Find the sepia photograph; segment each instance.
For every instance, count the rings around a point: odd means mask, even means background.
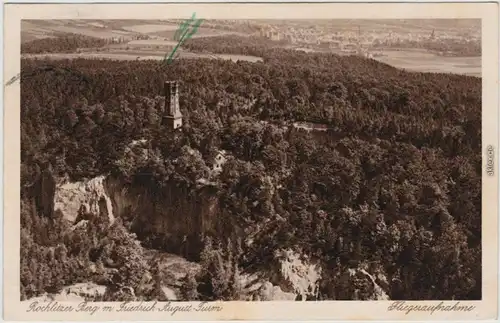
[[[50,304],[52,310],[68,301],[77,304],[122,302],[122,311],[136,302],[202,302],[209,312],[213,302],[334,301],[391,301],[395,310],[406,301],[450,301],[456,314],[469,311],[470,301],[483,301],[484,189],[486,144],[492,156],[498,139],[484,143],[483,40],[482,19],[399,19],[212,19],[193,9],[190,14],[166,19],[20,19],[20,71],[4,78],[7,87],[17,86],[19,95],[20,179],[18,207],[19,235],[19,301],[31,304],[27,312],[38,312]]]

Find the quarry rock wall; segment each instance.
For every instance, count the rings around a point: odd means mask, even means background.
[[[98,216],[111,225],[117,217],[130,225],[131,230],[143,240],[149,237],[153,237],[169,251],[191,259],[196,259],[201,251],[204,235],[218,233],[221,228],[217,217],[218,213],[218,205],[216,196],[203,188],[191,191],[169,187],[158,193],[143,187],[129,185],[119,178],[100,176],[86,181],[68,182],[56,185],[53,196],[53,210],[61,215],[63,219],[68,221],[75,225],[80,221],[85,219],[82,214]]]
[[[163,248],[169,252],[177,254],[190,259],[196,259],[201,251],[204,237],[209,234],[216,234],[218,230],[218,201],[216,196],[203,188],[191,190],[174,187],[166,187],[160,192],[140,186],[133,186],[125,184],[118,178],[108,177],[104,183],[106,191],[112,201],[116,216],[130,222],[132,231],[136,233],[141,240],[147,239],[152,236],[157,237],[156,244],[161,243],[158,239],[163,241]]]
[[[144,248],[148,248],[147,240],[154,236],[154,244],[167,252],[178,255],[190,261],[197,261],[204,245],[205,235],[229,236],[234,233],[234,226],[230,223],[226,223],[219,217],[220,211],[217,195],[207,187],[190,190],[173,187],[164,188],[162,192],[156,190],[148,190],[147,185],[132,185],[119,178],[108,176],[100,176],[86,181],[56,184],[54,189],[53,210],[75,226],[86,221],[78,216],[84,211],[93,216],[98,216],[111,224],[117,218],[121,218],[124,224],[132,230],[143,243]],[[319,291],[319,284],[322,274],[320,263],[302,256],[299,251],[289,250],[276,250],[275,255],[279,260],[276,268],[271,268],[270,281],[259,284],[262,294],[258,299],[265,300],[295,300],[317,299]],[[370,299],[381,300],[389,299],[385,291],[376,282],[374,277],[363,268],[356,268],[348,272],[352,279],[362,278],[373,285]]]

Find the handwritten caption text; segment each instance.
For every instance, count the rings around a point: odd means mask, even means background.
[[[432,314],[437,311],[438,312],[442,311],[447,312],[469,312],[475,309],[477,307],[473,305],[466,305],[460,302],[456,302],[452,304],[446,304],[443,301],[435,305],[418,305],[408,304],[404,301],[396,301],[391,304],[387,309],[389,311],[394,311],[403,312],[406,316],[412,312],[428,312]]]
[[[69,305],[55,301],[47,302],[42,302],[34,301],[28,305],[27,312],[60,312],[85,313],[93,315],[99,312],[161,312],[168,313],[172,316],[178,313],[185,312],[219,312],[223,310],[222,304],[215,305],[205,302],[184,304],[173,302],[132,302],[124,302],[113,305],[109,305],[92,302],[82,302],[75,305]]]

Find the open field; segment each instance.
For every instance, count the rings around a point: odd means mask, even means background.
[[[71,33],[100,38],[107,38],[120,37],[131,38],[135,33],[130,31],[115,29],[111,28],[102,22],[79,20],[26,20],[21,22],[21,42],[25,42],[37,39],[51,37],[57,34],[66,33]]]
[[[116,51],[114,52],[96,52],[74,53],[61,53],[39,54],[23,54],[21,58],[33,58],[44,59],[46,58],[54,60],[71,59],[83,58],[92,59],[128,60],[163,60],[166,52],[154,51],[140,52],[128,51]],[[242,55],[216,54],[193,53],[184,51],[177,51],[179,58],[192,59],[202,58],[221,59],[236,61],[241,60],[252,62],[262,61],[262,58],[254,56]]]
[[[414,51],[382,51],[382,54],[387,56],[376,57],[377,60],[395,67],[406,69],[412,71],[425,72],[448,73],[462,74],[467,75],[481,77],[481,57],[446,57],[435,55],[431,53],[418,52]]]
[[[141,25],[124,26],[123,29],[134,32],[141,33],[153,33],[166,30],[170,31],[174,31],[178,29],[178,25],[172,24],[171,25],[167,24],[139,24]]]
[[[228,35],[234,35],[245,36],[246,34],[241,33],[234,31],[222,30],[211,28],[199,28],[196,33],[191,38],[212,37]],[[176,30],[164,30],[156,32],[150,34],[169,39],[173,39]]]
[[[270,20],[247,20],[248,24],[259,26],[271,25],[297,28],[302,29],[313,25],[337,32],[356,31],[361,28],[361,32],[385,32],[390,31],[394,33],[428,34],[433,31],[440,32],[445,32],[450,35],[461,34],[465,31],[480,34],[480,21],[463,19],[457,20],[451,19],[429,20],[416,19],[398,20],[362,20],[338,19],[336,20],[315,20],[314,24],[306,21],[296,20],[292,21]],[[159,34],[170,31],[175,31],[178,27],[178,23],[171,21],[125,20],[23,20],[21,31],[23,38],[35,33],[50,33],[54,31],[63,31],[86,34],[106,31],[115,34]],[[198,36],[204,36],[212,34],[218,34],[237,33],[242,34],[237,27],[243,23],[207,20],[198,31]],[[232,25],[236,27],[232,30],[227,27]]]
[[[164,24],[142,24],[127,26],[121,28],[127,31],[136,33],[147,34],[172,39],[179,26],[178,24],[170,24],[166,23]],[[245,34],[232,31],[224,30],[213,28],[200,27],[197,31],[192,37],[194,38],[199,37],[205,37],[218,36],[230,34],[234,34],[245,35]]]
[[[376,51],[383,56],[374,57],[374,59],[398,68],[405,69],[410,71],[421,72],[446,73],[450,73],[481,77],[482,73],[481,68],[481,57],[454,57],[440,56],[428,51],[420,49],[404,49],[400,50],[382,50]],[[316,50],[307,48],[294,48],[297,50],[308,52],[320,52]],[[346,55],[339,51],[336,54]]]
[[[76,20],[26,20],[22,22],[21,33],[22,42],[30,41],[35,39],[51,37],[55,33],[72,33],[101,38],[123,37],[128,38],[139,35],[149,35],[172,39],[179,26],[177,23],[159,21],[156,23],[145,21],[126,20],[112,21]],[[234,31],[230,31],[222,29],[201,27],[193,37],[204,37],[219,36],[229,34],[234,34],[245,35]]]
[[[79,53],[23,55],[23,57],[48,57],[52,59],[68,59],[80,57],[126,60],[149,59],[162,59],[167,52],[178,43],[172,39],[179,25],[179,21],[133,20],[23,20],[21,30],[22,42],[51,37],[63,33],[72,33],[101,38],[121,38],[124,43],[108,45],[98,52],[93,49],[81,50],[85,53]],[[246,28],[250,31],[253,27],[264,28],[270,25],[275,26],[279,30],[306,30],[313,27],[325,34],[337,34],[357,32],[359,28],[363,34],[391,32],[400,34],[427,35],[433,31],[454,35],[466,32],[475,33],[480,29],[480,22],[473,20],[354,20],[343,19],[341,20],[318,20],[313,23],[301,20],[288,21],[272,20],[220,21],[207,20],[192,38],[228,35],[250,35],[251,31],[243,32]],[[481,77],[481,57],[449,57],[439,56],[423,50],[404,49],[400,51],[377,49],[382,55],[374,59],[396,67],[413,71],[426,72],[453,73],[477,76]],[[258,61],[262,58],[251,56],[190,53],[186,51],[179,51],[179,57],[188,58],[219,58],[237,60]],[[314,49],[305,48],[302,50],[314,52]],[[137,39],[145,36],[152,39]],[[301,46],[290,44],[290,48]],[[234,26],[233,30],[227,27]]]
[[[148,39],[146,40],[134,40],[127,43],[127,46],[131,45],[132,46],[173,46],[177,45],[177,41],[168,40],[154,39]]]

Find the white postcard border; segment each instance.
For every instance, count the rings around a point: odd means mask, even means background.
[[[328,319],[345,320],[462,320],[493,319],[497,317],[498,297],[498,166],[495,166],[495,176],[487,177],[483,171],[482,189],[483,301],[460,301],[461,305],[476,306],[471,312],[438,311],[413,311],[407,314],[403,311],[389,310],[393,301],[258,302],[222,302],[223,311],[197,312],[181,312],[171,315],[167,312],[108,312],[100,311],[91,316],[85,313],[43,312],[27,312],[30,302],[20,302],[19,274],[20,154],[20,88],[18,81],[9,86],[4,86],[4,149],[5,153],[4,186],[4,319],[45,321],[60,320],[99,321],[122,320],[130,321],[169,320],[320,320]],[[116,4],[7,4],[4,8],[4,83],[20,73],[20,19],[161,19],[190,17],[194,11],[198,17],[206,19],[347,19],[476,18],[482,18],[482,53],[483,106],[482,147],[484,158],[487,145],[493,145],[498,152],[498,47],[498,3],[340,3],[276,4],[193,4]],[[437,306],[441,301],[405,302],[409,305]],[[120,303],[99,303],[100,306],[113,305],[116,309]],[[448,301],[442,306],[452,306],[457,301]],[[190,302],[176,302],[175,305],[188,305]],[[193,306],[200,302],[191,302]]]

